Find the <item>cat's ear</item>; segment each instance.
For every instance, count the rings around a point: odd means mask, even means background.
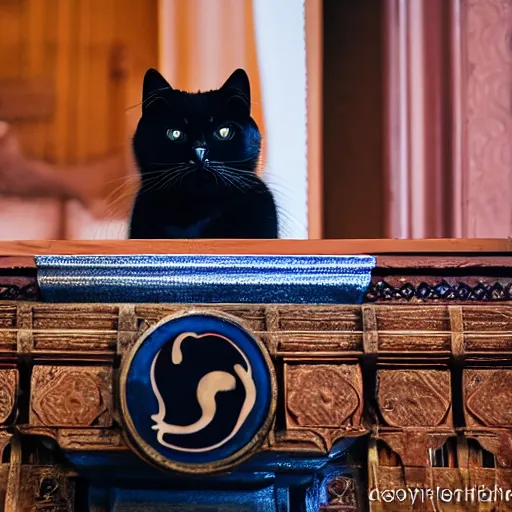
[[[228,102],[227,100],[226,108],[233,109],[240,114],[250,116],[251,105],[250,82],[247,73],[242,69],[238,69],[231,74],[220,90],[225,91],[229,94]]]
[[[242,69],[238,69],[231,74],[222,87],[222,89],[236,89],[246,97],[248,103],[250,103],[250,84],[248,76],[246,72]]]
[[[147,71],[144,77],[143,86],[143,103],[152,95],[160,91],[172,89],[169,83],[165,79],[157,70],[151,68],[147,70]]]

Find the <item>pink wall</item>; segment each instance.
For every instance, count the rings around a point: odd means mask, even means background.
[[[384,59],[385,72],[384,91],[386,98],[386,146],[385,163],[388,187],[387,210],[388,236],[404,238],[447,237],[510,237],[512,231],[512,0],[386,0]]]
[[[468,0],[467,5],[467,108],[466,112],[468,164],[466,173],[467,209],[466,233],[471,237],[508,237],[512,235],[512,0]]]

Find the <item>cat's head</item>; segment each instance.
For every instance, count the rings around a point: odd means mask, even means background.
[[[161,172],[174,175],[179,182],[200,186],[214,179],[216,186],[232,186],[242,177],[255,172],[261,148],[261,136],[258,128],[251,116],[250,85],[247,73],[239,68],[231,75],[220,89],[204,92],[191,93],[174,89],[157,70],[149,69],[144,76],[142,114],[133,141],[134,152],[144,181],[156,181]]]

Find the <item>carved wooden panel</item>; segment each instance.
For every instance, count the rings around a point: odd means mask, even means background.
[[[56,439],[62,450],[106,451],[110,452],[127,449],[121,430],[118,428],[103,429],[95,428],[63,428],[58,431]]]
[[[450,372],[446,370],[424,370],[420,371],[414,370],[378,370],[378,388],[377,397],[380,411],[387,424],[394,427],[434,427],[444,424],[451,424],[451,418],[447,418],[451,404]]]
[[[447,432],[440,429],[438,431],[425,428],[418,427],[414,429],[405,429],[397,431],[385,431],[384,429],[378,434],[377,438],[385,443],[394,455],[398,456],[400,463],[408,467],[429,467],[431,464],[431,454],[441,447],[453,433]],[[393,460],[392,456],[389,460]]]
[[[331,478],[327,483],[327,501],[320,509],[321,512],[356,512],[359,510],[357,496],[357,490],[356,479],[352,476],[348,474],[343,474]]]
[[[292,452],[315,458],[325,457],[337,441],[352,437],[372,438],[387,448],[389,456],[369,456],[370,470],[382,489],[392,485],[432,487],[432,482],[448,487],[463,487],[466,478],[491,481],[491,474],[505,486],[512,463],[512,438],[510,434],[510,371],[503,363],[509,361],[512,353],[512,305],[508,303],[493,305],[397,305],[329,306],[225,304],[200,305],[206,311],[230,313],[257,335],[267,347],[277,371],[280,397],[277,421],[260,448],[270,457]],[[0,305],[0,348],[6,362],[30,354],[34,363],[29,407],[27,424],[15,425],[23,436],[51,437],[63,451],[125,453],[131,449],[122,431],[112,399],[116,360],[123,359],[142,333],[169,314],[188,310],[193,306],[172,304],[58,304],[6,301]],[[477,468],[468,472],[462,441],[454,458],[439,457],[456,438],[473,440],[496,457],[496,468]],[[326,483],[323,511],[353,510],[355,497],[348,482],[335,480]],[[458,378],[458,368],[464,368],[465,397],[451,396],[451,378]],[[451,408],[463,403],[467,422],[454,424]],[[439,460],[454,467],[430,467]],[[471,459],[471,469],[479,463]],[[353,462],[364,466],[367,460]],[[489,471],[480,476],[478,469]]]
[[[39,467],[21,466],[20,486],[16,502],[17,510],[24,511],[30,511],[69,512],[74,510],[75,487],[74,482],[65,472],[51,466],[45,467]]]
[[[476,440],[479,446],[493,455],[496,468],[500,469],[505,468],[511,469],[512,465],[512,431],[505,429],[498,428],[493,430],[488,429],[477,431],[469,431],[468,436],[466,437]],[[480,465],[482,465],[480,459],[479,461]],[[477,458],[481,458],[479,454]]]
[[[18,385],[18,369],[2,369],[0,372],[0,425],[4,425],[12,414],[15,405]]]
[[[468,426],[473,428],[481,426],[492,427],[512,427],[512,370],[502,369],[497,370],[487,369],[466,369],[464,372],[464,385],[466,420]]]
[[[285,368],[286,405],[287,422],[288,428],[334,429],[349,428],[357,429],[361,427],[361,419],[363,402],[362,375],[359,365],[349,364],[287,364]]]
[[[33,370],[31,385],[31,400],[30,423],[36,426],[88,427],[92,426],[105,427],[112,424],[112,368],[103,367],[36,366]]]

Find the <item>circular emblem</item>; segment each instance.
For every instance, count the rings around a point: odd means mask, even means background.
[[[165,468],[190,473],[206,473],[224,470],[241,461],[262,439],[269,429],[275,410],[276,388],[274,370],[267,352],[262,343],[228,315],[193,312],[165,318],[142,336],[128,355],[121,368],[120,387],[121,410],[131,443],[141,456]]]

